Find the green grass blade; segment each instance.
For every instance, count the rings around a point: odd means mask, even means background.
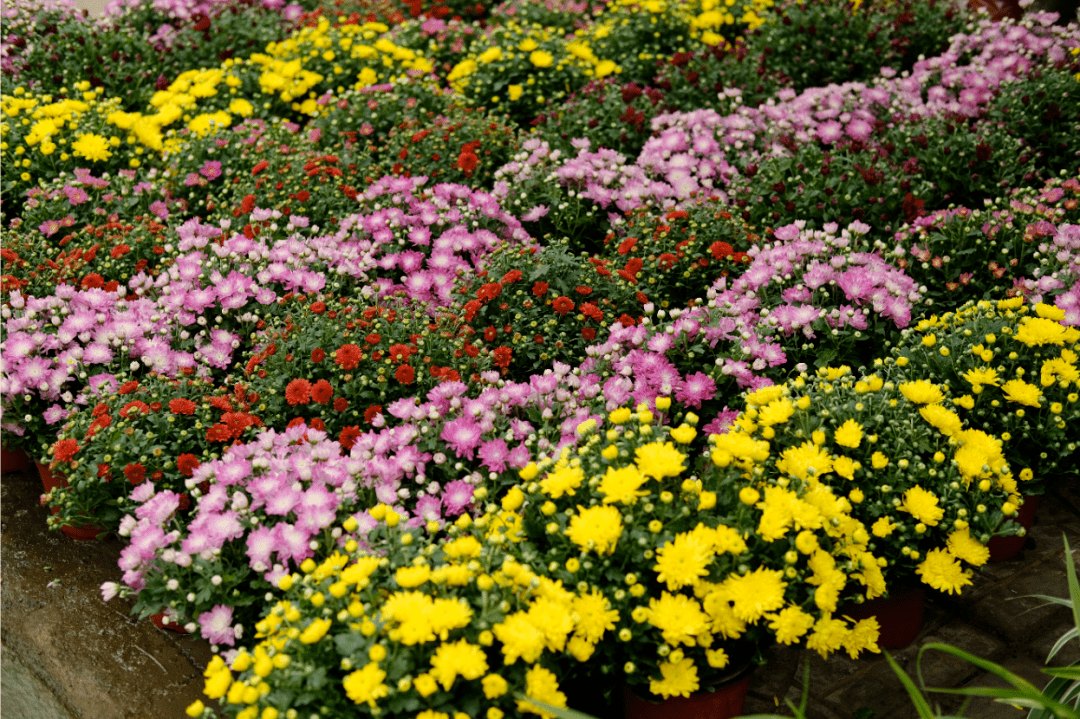
[[[1052,648],[1047,658],[1047,662],[1051,661],[1058,651],[1068,644],[1069,641],[1080,636],[1080,630],[1073,628],[1075,629],[1071,629],[1059,638]]]
[[[585,713],[569,709],[556,707],[536,699],[531,698],[521,692],[514,694],[519,701],[526,701],[554,715],[560,719],[597,719],[597,718]]]
[[[970,663],[1001,678],[1019,690],[1029,693],[1038,693],[1039,689],[1031,683],[994,662],[980,658],[956,647],[942,643],[932,642],[926,644],[920,649],[917,663],[920,669],[921,677],[921,663],[924,653],[929,650],[937,650],[954,656]],[[929,691],[953,691],[938,688],[924,687]]]
[[[1063,540],[1065,548],[1065,561],[1070,595],[1074,620],[1077,630],[1080,631],[1080,582],[1077,577],[1075,563],[1072,559],[1072,552],[1066,535],[1063,532]]]
[[[883,652],[890,666],[896,674],[911,697],[917,711],[919,715],[920,719],[935,719],[935,715],[926,699],[915,684],[908,675],[895,661],[888,652]]]

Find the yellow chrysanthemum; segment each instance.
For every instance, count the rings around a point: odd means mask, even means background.
[[[1035,385],[1027,383],[1020,379],[1012,379],[1002,385],[1002,389],[1003,395],[1007,401],[1036,408],[1040,407],[1040,402],[1042,395],[1040,388]]]
[[[712,633],[726,639],[738,639],[746,630],[746,623],[740,619],[734,614],[731,602],[727,598],[726,590],[723,585],[712,585],[705,594],[702,602],[704,610],[708,616]]]
[[[458,675],[467,680],[475,680],[484,675],[488,668],[485,652],[482,647],[470,644],[465,638],[453,643],[442,643],[436,650],[431,659],[431,668],[430,675],[442,684],[444,690],[449,692]]]
[[[944,509],[938,505],[938,497],[933,493],[916,485],[904,493],[903,501],[899,508],[911,514],[916,520],[929,526],[936,526],[944,516]]]
[[[903,396],[913,403],[920,404],[934,404],[943,401],[944,395],[939,386],[924,380],[918,380],[910,382],[906,382],[899,385],[899,389]]]
[[[584,471],[579,467],[565,466],[549,474],[539,482],[542,491],[555,499],[562,497],[564,494],[573,496],[576,490],[584,480]]]
[[[427,582],[431,574],[430,566],[425,565],[410,567],[402,567],[397,570],[395,574],[395,579],[400,586],[405,589],[412,589],[418,587]]]
[[[759,568],[742,576],[730,576],[723,584],[735,616],[748,623],[755,622],[768,612],[776,610],[784,605],[784,591],[787,585],[783,580],[783,571]]]
[[[317,642],[325,636],[331,625],[331,620],[324,618],[315,618],[304,630],[299,636],[299,640],[305,644],[312,644]]]
[[[592,593],[576,596],[572,602],[572,611],[575,618],[574,634],[588,642],[594,644],[602,638],[605,632],[615,629],[615,624],[619,619],[619,612],[611,608],[610,602],[599,589],[593,589]]]
[[[107,139],[99,135],[91,133],[79,134],[78,139],[72,145],[73,154],[78,157],[82,157],[93,162],[108,160],[113,155],[109,149],[109,143]]]
[[[554,673],[539,665],[535,665],[526,672],[526,680],[525,695],[549,705],[560,708],[566,708],[566,695],[560,691],[557,679]],[[518,700],[517,705],[518,711],[538,714],[545,719],[553,719],[554,715],[525,700]]]
[[[958,415],[954,412],[938,404],[924,406],[919,408],[920,415],[931,425],[944,435],[949,436],[954,436],[962,430],[962,423]]]
[[[877,653],[881,651],[877,643],[880,635],[880,625],[876,617],[871,617],[859,621],[852,627],[847,632],[843,642],[843,648],[848,652],[850,659],[857,659],[861,652],[866,651]]]
[[[823,658],[827,658],[829,654],[842,648],[847,638],[849,630],[843,620],[834,619],[829,615],[825,615],[815,623],[812,634],[806,642],[807,649],[817,651]]]
[[[848,419],[834,432],[834,439],[836,443],[844,447],[855,448],[859,447],[863,436],[863,426],[853,419]]]
[[[935,589],[952,594],[960,592],[964,586],[972,585],[969,573],[964,570],[959,562],[948,550],[937,548],[929,551],[923,562],[916,567],[916,573],[921,577],[923,582]]]
[[[1080,336],[1080,331],[1072,327],[1066,327],[1058,322],[1053,320],[1040,317],[1024,317],[1014,336],[1017,341],[1029,346],[1041,346],[1047,344],[1060,345],[1075,343]]]
[[[962,475],[968,482],[972,479],[981,475],[986,467],[991,471],[998,472],[1004,468],[1006,461],[1002,452],[1000,440],[980,430],[966,430],[955,435],[956,440],[962,445],[953,456]]]
[[[506,617],[503,621],[492,628],[493,633],[502,645],[502,651],[506,664],[514,664],[519,657],[528,663],[533,663],[540,657],[546,646],[545,634],[531,623],[526,612],[519,612]]]
[[[378,699],[388,696],[389,687],[382,682],[386,677],[386,672],[379,668],[377,663],[373,662],[368,664],[364,668],[352,672],[342,681],[348,698],[358,704],[367,702],[370,707],[374,708]]]
[[[746,400],[747,404],[757,407],[761,407],[777,400],[783,395],[784,385],[770,385],[761,388],[746,396]]]
[[[657,564],[652,568],[658,573],[657,580],[667,584],[668,589],[674,591],[688,585],[696,584],[699,579],[708,575],[708,566],[714,556],[711,545],[700,533],[690,532],[676,535],[673,542],[668,542],[656,552]]]
[[[769,626],[775,634],[777,642],[788,645],[798,642],[813,626],[815,622],[814,617],[795,605],[786,607],[776,614],[769,616],[770,621]]]
[[[963,377],[972,387],[986,385],[998,386],[1000,382],[999,376],[996,370],[992,368],[979,368],[970,370],[964,374]]]
[[[672,696],[688,697],[699,689],[698,671],[691,658],[684,658],[677,662],[667,661],[659,665],[661,680],[650,679],[650,692],[666,699]]]
[[[871,528],[871,533],[875,536],[881,538],[887,537],[895,530],[898,525],[890,521],[887,516],[879,518],[875,521]]]
[[[639,471],[635,465],[629,465],[618,469],[609,467],[597,488],[600,493],[604,495],[603,504],[621,503],[629,505],[634,503],[638,497],[645,496],[649,493],[639,488],[648,481],[647,477]]]
[[[578,513],[571,518],[566,534],[569,539],[583,549],[593,550],[600,554],[608,554],[613,551],[623,531],[621,516],[617,508],[605,505],[586,508],[579,506]]]
[[[778,424],[786,423],[795,412],[795,406],[787,399],[783,398],[774,401],[765,406],[760,409],[757,419],[758,423],[762,426],[770,426]]]
[[[983,544],[970,536],[970,530],[966,528],[955,531],[949,535],[947,542],[947,548],[953,556],[974,566],[982,566],[989,560],[990,554],[989,549]]]
[[[678,476],[685,468],[686,455],[681,452],[670,442],[663,443],[655,442],[640,447],[636,450],[635,457],[638,468],[644,474],[655,479]]]
[[[679,594],[673,595],[665,591],[658,597],[650,600],[647,622],[661,631],[664,641],[673,646],[682,643],[692,646],[696,644],[697,637],[708,633],[710,625],[709,617],[695,599]]]
[[[804,481],[809,476],[819,477],[832,471],[832,460],[827,450],[812,442],[804,442],[801,446],[788,448],[782,452],[780,460],[776,462],[777,469]]]
[[[1057,357],[1044,362],[1041,367],[1040,382],[1043,387],[1049,387],[1060,381],[1066,386],[1080,382],[1080,372],[1075,365],[1067,361],[1062,357]],[[1073,354],[1065,350],[1062,355]]]
[[[554,59],[550,53],[542,50],[535,50],[530,54],[529,59],[534,66],[540,68],[545,68],[549,67],[554,63]]]

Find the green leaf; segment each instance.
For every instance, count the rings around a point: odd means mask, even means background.
[[[907,674],[895,661],[888,652],[883,652],[890,666],[899,678],[911,697],[917,711],[919,715],[920,719],[934,719],[934,714],[927,701],[911,679]]]
[[[520,701],[526,701],[544,710],[553,714],[561,719],[597,719],[591,715],[569,709],[561,708],[553,706],[539,700],[531,698],[521,692],[516,692],[515,697]]]
[[[351,632],[347,634],[334,635],[334,642],[339,653],[343,656],[349,657],[357,653],[368,640],[360,634]]]

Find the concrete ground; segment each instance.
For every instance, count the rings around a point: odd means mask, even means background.
[[[119,578],[116,562],[123,544],[115,538],[99,542],[76,542],[46,528],[46,510],[37,503],[42,487],[34,471],[5,475],[0,482],[0,562],[2,566],[3,719],[182,719],[184,708],[201,695],[203,668],[211,656],[207,642],[157,629],[148,621],[137,622],[129,616],[130,604],[118,599],[106,604],[100,600],[99,584]],[[960,598],[931,594],[923,629],[914,645],[893,655],[912,676],[919,644],[940,640],[999,663],[1042,687],[1048,679],[1039,672],[1054,641],[1071,627],[1071,614],[1063,606],[1046,607],[1026,595],[1068,596],[1062,532],[1080,549],[1080,488],[1074,487],[1045,496],[1024,550],[1011,561],[988,565]],[[770,662],[754,674],[745,713],[783,711],[783,699],[800,697],[804,666],[810,664],[810,716],[814,719],[906,719],[917,716],[908,697],[880,654],[854,661],[838,654],[823,662],[816,654],[782,646],[771,653]],[[928,655],[923,670],[930,686],[956,687],[1000,684],[992,676],[964,662],[942,655]],[[964,715],[978,719],[1022,719],[1027,715],[1012,707],[979,700]],[[1054,660],[1058,666],[1080,659],[1080,643],[1074,642]],[[951,712],[960,705],[954,697],[941,694],[932,696]]]

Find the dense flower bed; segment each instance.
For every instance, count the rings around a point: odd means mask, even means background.
[[[947,3],[723,2],[506,3],[499,8],[450,2],[364,5],[173,1],[112,3],[106,18],[91,22],[64,2],[6,8],[0,79],[2,402],[4,448],[21,448],[67,481],[46,494],[51,527],[93,525],[125,538],[118,574],[101,592],[134,596],[139,615],[161,614],[215,645],[205,692],[226,715],[245,719],[365,713],[438,719],[459,713],[491,719],[575,702],[569,676],[605,695],[686,696],[760,660],[769,643],[802,643],[821,654],[877,652],[877,620],[849,621],[844,610],[911,582],[960,593],[1025,500],[1060,481],[1077,446],[1080,310],[1080,29],[1043,12],[1003,23]]]

